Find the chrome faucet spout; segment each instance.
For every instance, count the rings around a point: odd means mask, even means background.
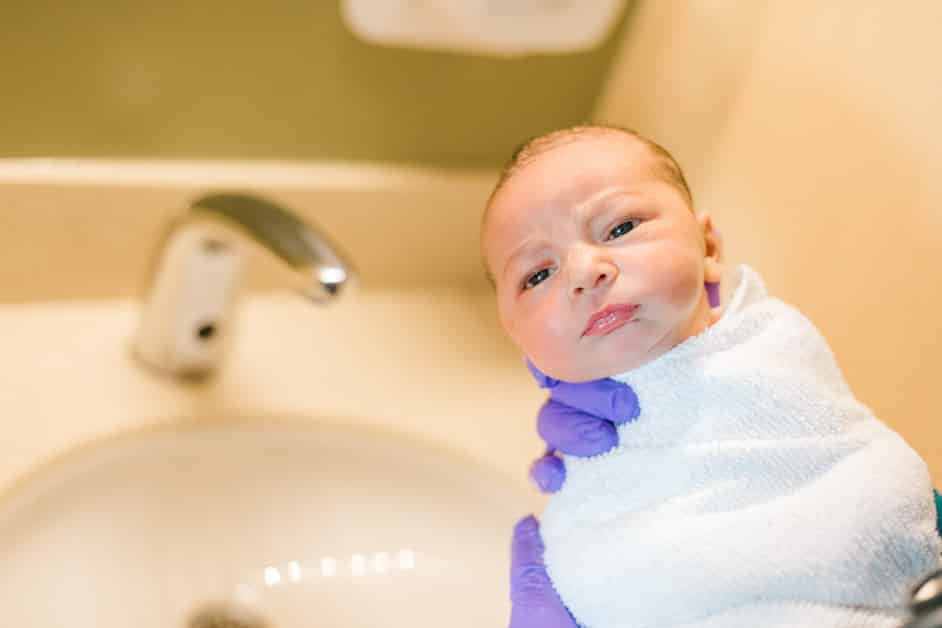
[[[296,288],[314,301],[327,301],[337,296],[350,277],[351,264],[344,260],[339,248],[330,243],[326,235],[303,222],[294,214],[279,206],[257,197],[237,194],[218,194],[203,197],[195,201],[190,207],[191,216],[196,219],[217,219],[240,231],[279,258],[295,273],[300,281]]]
[[[353,267],[339,248],[321,232],[284,207],[252,195],[227,193],[203,196],[195,201],[171,226],[159,247],[143,309],[140,328],[135,343],[135,352],[144,362],[161,370],[187,376],[208,374],[218,366],[231,341],[236,301],[241,283],[245,245],[251,243],[280,261],[290,286],[315,302],[324,303],[337,298],[350,284],[355,275]]]

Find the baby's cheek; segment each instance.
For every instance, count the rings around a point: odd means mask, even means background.
[[[545,308],[541,308],[531,312],[524,318],[520,320],[516,330],[517,343],[529,358],[544,372],[550,376],[565,379],[562,375],[567,372],[573,361],[571,343],[568,339],[569,332],[560,316]]]
[[[665,252],[656,263],[658,274],[659,291],[663,299],[671,305],[680,309],[688,309],[701,288],[702,280],[702,273],[697,263],[699,258],[689,250],[681,248]]]

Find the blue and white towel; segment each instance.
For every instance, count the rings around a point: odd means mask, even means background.
[[[926,463],[893,431],[879,420],[850,392],[823,337],[798,310],[768,295],[758,274],[747,266],[738,267],[739,283],[717,323],[655,360],[614,379],[628,383],[640,397],[641,417],[619,428],[620,446],[594,458],[566,458],[567,478],[562,490],[552,497],[541,519],[550,579],[579,623],[589,628],[737,627],[896,628],[901,621],[909,587],[940,563],[933,494]]]

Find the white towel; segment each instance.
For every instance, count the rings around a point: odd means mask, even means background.
[[[552,581],[579,623],[589,628],[695,627],[700,628],[812,627],[895,628],[900,624],[909,586],[940,563],[932,488],[925,463],[905,442],[852,396],[822,335],[795,308],[768,296],[759,276],[747,266],[739,266],[739,284],[717,323],[655,360],[616,378],[629,384],[640,398],[640,418],[619,428],[620,446],[593,459],[566,457],[567,478],[562,490],[551,498],[541,520],[546,563]]]

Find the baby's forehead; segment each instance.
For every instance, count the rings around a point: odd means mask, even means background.
[[[540,201],[550,199],[556,204],[575,206],[616,185],[628,189],[636,187],[653,180],[662,180],[653,156],[641,142],[627,143],[617,136],[584,138],[542,150],[539,154],[530,155],[499,182],[486,211],[503,214],[512,213],[516,218],[527,217],[534,221],[539,218]]]
[[[547,140],[538,140],[518,153],[515,162],[507,168],[496,185],[485,211],[484,222],[495,205],[506,205],[508,195],[515,205],[521,201],[544,194],[548,188],[555,190],[562,188],[574,194],[572,199],[560,199],[574,202],[593,193],[596,188],[617,183],[626,187],[640,187],[652,184],[666,184],[678,192],[692,210],[693,202],[680,166],[665,149],[643,138],[617,129],[593,127],[586,131],[563,134],[560,138],[551,133]]]

